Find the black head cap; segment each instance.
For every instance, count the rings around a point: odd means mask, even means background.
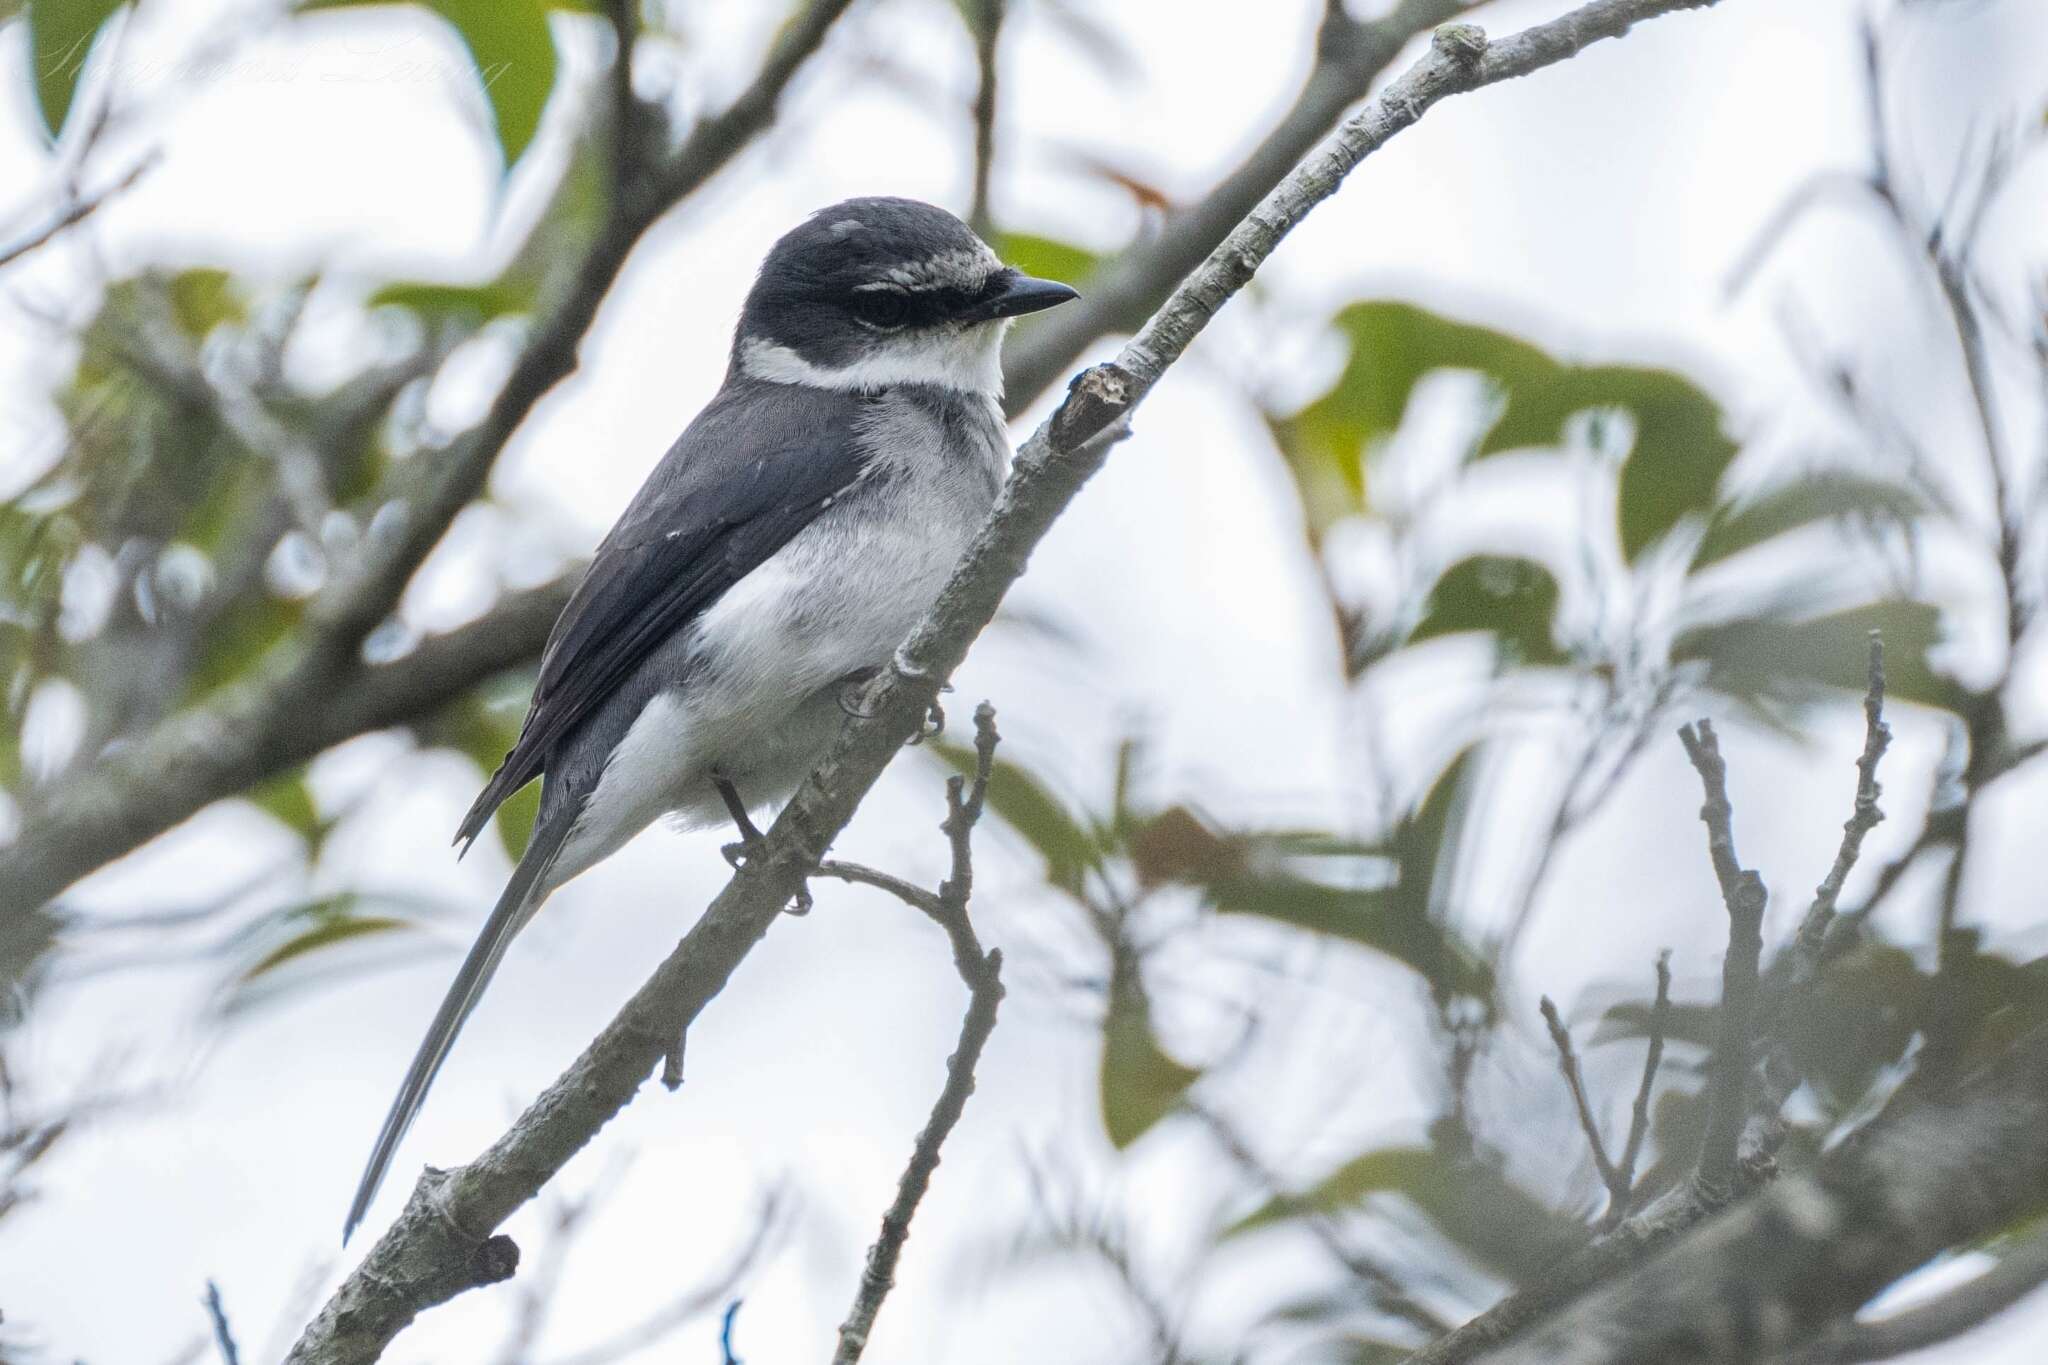
[[[745,303],[735,343],[742,357],[750,342],[784,348],[811,368],[838,371],[885,350],[930,345],[943,333],[958,336],[971,328],[1051,306],[1076,296],[1068,286],[1030,278],[1002,264],[991,249],[958,217],[933,205],[902,198],[867,196],[823,208],[780,239],[767,256]]]

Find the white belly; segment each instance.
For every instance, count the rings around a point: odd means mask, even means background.
[[[750,807],[782,801],[823,756],[845,718],[841,703],[848,675],[882,665],[935,600],[987,509],[948,486],[943,497],[890,497],[842,516],[823,516],[722,596],[693,627],[689,681],[682,689],[659,693],[644,707],[607,763],[548,879],[556,887],[605,858],[656,819],[672,815],[689,827],[722,823],[728,817],[711,781],[714,772],[732,781]]]

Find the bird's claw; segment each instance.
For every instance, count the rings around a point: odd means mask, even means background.
[[[738,871],[761,856],[765,849],[765,838],[757,834],[751,837],[747,837],[721,845],[721,854],[733,870]]]
[[[919,728],[905,743],[909,746],[916,746],[943,733],[945,722],[945,713],[940,703],[935,698],[928,706],[927,714]]]

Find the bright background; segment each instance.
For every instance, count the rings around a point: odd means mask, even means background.
[[[1277,824],[1340,819],[1357,772],[1353,708],[1311,593],[1293,495],[1243,394],[1312,394],[1333,366],[1317,324],[1343,299],[1395,293],[1520,332],[1569,357],[1675,363],[1708,380],[1743,430],[1791,440],[1819,422],[1783,342],[1788,307],[1826,339],[1870,343],[1909,392],[1930,314],[1866,228],[1809,224],[1738,299],[1727,277],[1771,212],[1816,169],[1864,164],[1858,0],[1734,1],[1656,23],[1537,76],[1449,101],[1367,163],[1197,344],[1035,559],[1014,605],[1056,620],[1080,644],[1052,652],[1030,631],[998,627],[957,678],[956,717],[992,698],[1010,751],[1082,794],[1101,790],[1112,737],[1142,725],[1161,788],[1198,787],[1219,814]],[[0,1311],[57,1359],[169,1360],[204,1329],[196,1297],[213,1277],[253,1358],[274,1358],[340,1271],[339,1218],[391,1089],[506,863],[492,840],[457,865],[446,838],[479,782],[470,764],[373,735],[320,759],[312,775],[323,806],[358,805],[322,859],[321,880],[404,890],[450,903],[444,947],[217,1025],[203,963],[80,977],[47,996],[15,1044],[18,1066],[48,1088],[112,1079],[148,1097],[71,1140],[0,1247]],[[31,470],[61,430],[45,396],[69,365],[64,325],[92,308],[98,282],[149,263],[321,272],[340,281],[476,277],[534,210],[570,120],[561,99],[504,198],[463,53],[425,12],[400,8],[287,24],[270,5],[150,4],[123,49],[154,114],[117,149],[161,146],[162,165],[85,226],[0,278],[0,486]],[[745,1285],[735,1344],[755,1363],[822,1359],[956,1034],[962,994],[932,927],[873,893],[824,884],[812,917],[779,925],[691,1034],[686,1087],[645,1093],[558,1182],[569,1192],[616,1179],[567,1263],[538,1355],[551,1360],[597,1341],[729,1260],[770,1188],[787,1190],[783,1232]],[[494,507],[461,518],[404,606],[421,628],[445,628],[590,548],[721,375],[732,318],[762,251],[803,213],[849,194],[898,193],[965,208],[974,53],[941,0],[856,4],[763,143],[651,233],[606,304],[577,373],[542,404],[497,467]],[[1142,1333],[1087,1267],[1007,1255],[1032,1206],[1030,1171],[1125,1209],[1148,1267],[1170,1281],[1213,1151],[1164,1131],[1118,1155],[1094,1127],[1096,1035],[1064,979],[1070,935],[1026,854],[986,830],[976,919],[1011,958],[1011,990],[973,1101],[920,1216],[869,1358],[890,1363],[1130,1359]],[[995,216],[1006,225],[1109,249],[1139,227],[1130,198],[1077,166],[1077,149],[1188,199],[1235,163],[1307,69],[1318,5],[1130,2],[1085,7],[1120,56],[1078,40],[1037,5],[1019,4],[1005,36]],[[407,1143],[367,1235],[402,1201],[405,1168],[468,1158],[605,1022],[723,879],[714,836],[653,832],[561,894],[510,956]],[[1662,741],[1559,869],[1526,950],[1525,977],[1562,1001],[1671,945],[1681,988],[1712,985],[1724,930],[1679,746]],[[1891,75],[1917,164],[1936,179],[1988,113],[2039,109],[2048,23],[2030,3],[1913,5]],[[1305,953],[1299,1010],[1342,1041],[1350,1069],[1334,1106],[1326,1073],[1254,1098],[1303,1170],[1359,1134],[1411,1131],[1427,1114],[1401,1017],[1377,1006],[1388,975],[1370,962]],[[1796,903],[1833,845],[1859,722],[1846,705],[1813,728],[1810,750],[1741,729],[1729,739],[1745,857]],[[88,882],[74,902],[107,917],[234,884],[286,850],[265,816],[229,803]],[[675,7],[684,43],[648,62],[690,108],[714,106],[749,73],[779,7],[718,0]],[[934,881],[942,870],[940,769],[906,754],[839,844],[842,855]],[[392,1360],[491,1360],[519,1282],[437,1308],[398,1340]],[[57,169],[19,82],[0,105],[0,223],[36,223]],[[1909,841],[1943,741],[1940,721],[1902,707],[1888,781],[1901,814],[1872,837],[1870,863]],[[1191,1337],[1225,1343],[1286,1258],[1270,1256],[1193,1304]],[[2041,176],[1988,231],[1987,272],[2039,268]],[[435,389],[436,418],[453,429],[478,412],[498,374],[487,349]],[[1925,1359],[2032,1361],[2038,1311]],[[1987,838],[2017,851],[2038,832],[2041,783],[2005,792]],[[2036,891],[2020,874],[1977,891],[1977,915],[2025,936]],[[323,344],[296,358],[308,378],[344,369],[368,342],[339,307]],[[637,1359],[715,1360],[715,1312]],[[1502,0],[1476,17],[1496,34],[1563,12],[1561,0]],[[1166,1008],[1161,1029],[1189,1056],[1216,1042],[1201,1010]],[[506,1226],[532,1257],[547,1243],[545,1198]],[[596,68],[590,33],[563,26],[572,72]],[[0,67],[22,63],[20,25],[0,31]],[[202,72],[187,59],[225,36],[226,56]]]

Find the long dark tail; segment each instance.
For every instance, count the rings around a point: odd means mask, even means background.
[[[499,965],[510,942],[539,908],[543,879],[575,822],[571,818],[537,822],[534,835],[495,907],[458,972],[412,1062],[380,1130],[348,1213],[343,1234],[344,1245],[361,1221],[388,1170],[396,1150],[422,1106],[427,1093],[461,1029]]]

